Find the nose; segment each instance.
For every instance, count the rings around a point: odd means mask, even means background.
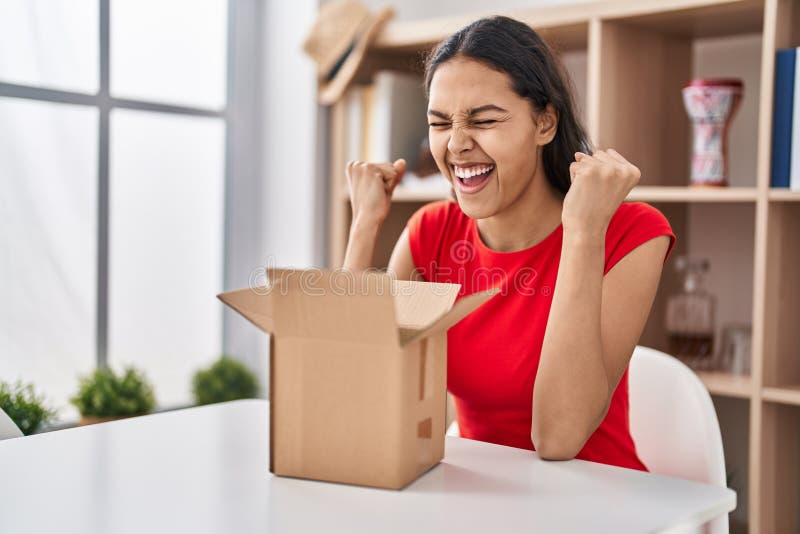
[[[464,127],[453,127],[451,130],[451,134],[447,146],[448,149],[451,153],[456,154],[469,150],[474,146],[473,140]]]

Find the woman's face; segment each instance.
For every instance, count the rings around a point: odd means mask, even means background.
[[[436,69],[430,84],[428,113],[430,149],[440,170],[453,186],[459,203],[465,214],[476,219],[493,216],[514,203],[532,183],[539,164],[539,146],[543,138],[536,123],[532,103],[514,93],[510,76],[472,59],[457,57],[444,62]]]

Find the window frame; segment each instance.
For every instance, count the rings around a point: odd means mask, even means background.
[[[227,0],[226,79],[225,105],[217,110],[124,98],[114,98],[110,92],[110,20],[111,0],[97,0],[99,5],[98,19],[99,57],[99,88],[96,94],[11,83],[0,80],[0,97],[93,107],[99,110],[97,175],[98,185],[97,212],[96,350],[95,359],[97,368],[108,366],[109,258],[109,188],[110,114],[113,109],[159,112],[165,114],[218,118],[223,120],[225,129],[224,206],[223,259],[221,287],[227,289],[231,284],[232,274],[245,268],[246,259],[235,244],[231,246],[237,231],[233,226],[242,227],[256,215],[257,206],[248,206],[232,220],[233,202],[259,190],[260,173],[252,170],[258,168],[257,150],[260,134],[257,116],[251,108],[259,105],[261,64],[253,61],[253,52],[259,53],[261,44],[260,17],[262,6],[258,0]],[[238,341],[230,339],[232,332],[236,335],[226,311],[220,306],[220,322],[222,326],[222,346],[218,348],[220,355]],[[237,77],[246,74],[235,66],[250,65],[248,77],[237,83]],[[247,143],[234,143],[236,139],[249,139]],[[257,234],[252,239],[260,240]]]

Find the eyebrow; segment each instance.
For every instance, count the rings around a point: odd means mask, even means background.
[[[477,107],[468,110],[468,116],[473,116],[482,112],[489,111],[496,111],[503,112],[507,113],[507,110],[495,105],[491,104],[481,106]],[[441,118],[449,120],[449,116],[443,112],[431,109],[427,113]]]

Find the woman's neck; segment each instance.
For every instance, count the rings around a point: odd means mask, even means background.
[[[477,221],[478,229],[482,240],[490,249],[501,252],[512,252],[532,247],[546,238],[560,225],[563,201],[563,195],[549,184],[543,172],[542,166],[539,165],[536,174],[526,189],[515,202],[498,214]]]

